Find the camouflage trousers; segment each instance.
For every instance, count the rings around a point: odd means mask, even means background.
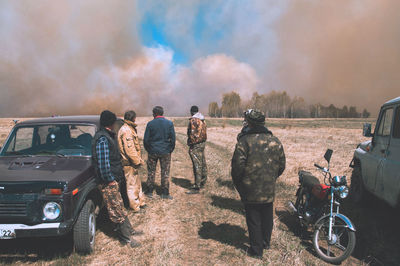
[[[207,180],[207,168],[205,156],[205,148],[206,142],[202,142],[204,143],[195,144],[190,146],[189,149],[189,154],[191,158],[193,166],[193,169],[195,181],[195,187],[199,188],[205,184]]]
[[[168,191],[169,189],[169,178],[171,162],[171,154],[166,154],[162,155],[156,154],[148,154],[147,166],[148,170],[148,178],[146,184],[147,186],[150,190],[154,188],[156,170],[157,162],[160,161],[161,173],[161,186],[163,191]]]
[[[110,220],[114,223],[120,224],[123,223],[127,214],[126,210],[124,208],[123,201],[120,193],[119,186],[118,182],[114,182],[113,184],[108,185],[106,184],[101,186],[101,190],[106,209],[107,209],[109,216]]]
[[[135,211],[139,211],[141,206],[145,206],[145,199],[144,194],[142,190],[142,187],[141,180],[138,174],[138,170],[131,166],[124,166],[124,171],[126,180],[126,184],[127,194],[129,202],[129,206]]]

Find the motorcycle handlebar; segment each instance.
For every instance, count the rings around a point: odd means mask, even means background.
[[[314,162],[314,166],[322,170],[324,170],[324,167],[321,166],[315,163]]]

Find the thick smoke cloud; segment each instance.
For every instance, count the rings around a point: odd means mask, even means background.
[[[376,115],[381,104],[390,99],[399,96],[400,76],[397,71],[400,67],[400,18],[398,14],[400,2],[395,0],[387,0],[381,1],[365,0],[313,1],[300,0],[291,2],[284,14],[277,23],[277,33],[279,33],[279,44],[280,50],[275,59],[276,64],[269,68],[271,75],[267,73],[261,74],[269,81],[302,96],[313,102],[320,101],[325,104],[335,103],[338,107],[346,104],[368,109],[372,111],[372,115]]]
[[[36,115],[60,113],[65,114],[84,113],[93,108],[82,103],[96,97],[96,92],[91,90],[88,83],[88,78],[97,68],[110,64],[119,64],[124,62],[128,56],[135,56],[140,49],[135,26],[135,5],[126,1],[53,1],[0,1],[0,37],[2,41],[0,47],[0,116]]]
[[[310,1],[302,0],[236,2],[232,1],[145,1],[139,3],[128,1],[61,1],[40,0],[36,1],[0,1],[0,8],[0,88],[0,116],[30,116],[56,114],[79,114],[98,113],[103,109],[108,108],[120,113],[133,107],[140,115],[148,115],[153,105],[159,104],[165,106],[168,115],[186,114],[188,106],[198,103],[204,111],[210,101],[218,101],[223,93],[235,90],[247,99],[255,90],[264,93],[273,90],[286,90],[291,96],[301,96],[311,103],[343,105],[355,105],[360,108],[367,108],[374,113],[385,100],[398,96],[398,86],[400,79],[397,70],[400,66],[399,29],[400,19],[397,14],[400,3],[394,0],[377,1],[369,0]],[[187,64],[177,64],[173,59],[174,53],[170,47],[159,46],[145,47],[141,42],[138,31],[142,16],[150,12],[156,20],[156,24],[162,26],[169,43],[187,56]]]

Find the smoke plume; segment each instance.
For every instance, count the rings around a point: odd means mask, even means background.
[[[80,1],[62,1],[39,0],[35,1],[0,1],[0,116],[29,116],[59,114],[96,114],[107,108],[120,114],[129,109],[134,109],[141,115],[149,115],[153,105],[164,105],[167,115],[186,114],[191,104],[198,104],[205,113],[209,102],[219,100],[222,94],[233,90],[248,98],[256,91],[264,93],[274,90],[285,90],[292,96],[301,96],[311,103],[333,104],[337,106],[352,105],[370,110],[374,115],[383,102],[398,95],[400,56],[400,19],[397,14],[400,4],[397,0],[349,0],[327,1],[291,0],[281,1],[263,0],[246,2],[234,1],[147,1],[143,2],[94,0]],[[156,25],[163,29],[171,47],[159,45],[147,47],[143,45],[138,29],[144,15],[152,13]],[[186,55],[188,63],[180,64],[174,62],[174,48]]]
[[[372,111],[372,115],[376,115],[381,104],[390,99],[399,96],[400,76],[398,72],[400,65],[400,18],[397,12],[400,7],[400,2],[395,0],[375,1],[371,0],[363,1],[354,0],[324,1],[311,1],[302,0],[290,2],[286,11],[277,23],[280,50],[275,59],[276,64],[269,68],[274,75],[265,74],[266,79],[290,91],[302,96],[312,102],[333,103],[337,106],[352,105]]]

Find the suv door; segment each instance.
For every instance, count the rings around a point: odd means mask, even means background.
[[[389,107],[381,110],[380,116],[374,133],[373,144],[370,151],[365,159],[366,159],[362,167],[362,175],[364,178],[364,183],[368,190],[375,192],[376,191],[377,179],[380,171],[382,171],[382,163],[389,144],[390,138],[391,127],[393,118],[393,107]],[[383,196],[378,193],[377,194],[378,198]]]
[[[382,163],[382,175],[378,176],[377,186],[377,190],[390,205],[394,206],[398,204],[400,188],[400,106],[397,106],[395,110],[394,120],[393,125],[392,132],[389,144],[386,152],[385,153],[385,157]]]

